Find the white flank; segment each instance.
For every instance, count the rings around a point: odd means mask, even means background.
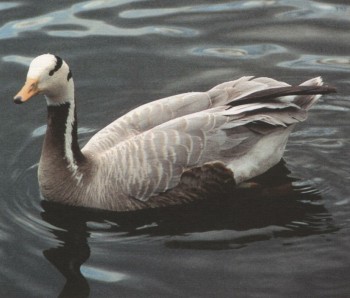
[[[77,181],[79,186],[82,178],[82,173],[79,173],[77,164],[75,162],[72,149],[72,133],[74,121],[74,113],[75,105],[74,101],[71,101],[68,113],[68,115],[66,123],[66,129],[64,137],[65,143],[65,156],[68,162],[68,167],[72,172],[73,176]]]

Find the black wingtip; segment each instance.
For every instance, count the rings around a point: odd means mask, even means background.
[[[235,100],[228,104],[233,107],[242,104],[242,102],[250,103],[255,102],[260,102],[273,99],[274,98],[285,96],[294,95],[298,96],[299,95],[318,95],[318,94],[322,95],[332,93],[336,93],[337,91],[335,87],[326,85],[316,86],[308,86],[299,85],[295,86],[280,87],[267,89],[254,92],[236,100]]]
[[[324,85],[320,87],[326,88],[325,89],[325,94],[332,93],[337,93],[337,90],[334,86]]]

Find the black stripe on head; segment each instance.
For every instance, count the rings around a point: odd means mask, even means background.
[[[49,74],[51,76],[57,71],[60,69],[63,63],[63,61],[60,57],[56,56],[55,55],[56,60],[56,64],[53,70],[50,71]]]
[[[69,81],[72,77],[72,72],[70,69],[69,72],[67,76],[67,81]]]

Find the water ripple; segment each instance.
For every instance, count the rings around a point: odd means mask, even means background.
[[[84,266],[81,266],[81,271],[83,275],[87,278],[103,282],[112,283],[114,283],[122,281],[127,279],[129,277],[125,274],[109,270],[105,270],[101,268],[97,268],[90,266],[86,265],[82,265]]]
[[[91,11],[121,6],[126,3],[135,2],[141,0],[129,1],[87,1],[75,4],[68,8],[47,13],[47,14],[21,20],[12,21],[7,23],[0,28],[0,39],[5,39],[18,37],[22,33],[34,31],[44,32],[51,36],[70,37],[68,38],[80,37],[84,37],[92,35],[117,36],[136,36],[150,34],[159,34],[173,36],[192,36],[197,34],[198,31],[178,26],[149,26],[130,28],[124,28],[109,24],[105,21],[95,20],[91,18],[87,19],[77,17],[77,15]]]
[[[39,236],[44,239],[50,239],[51,235],[48,231],[54,227],[52,226],[37,216],[42,210],[40,205],[41,197],[38,190],[37,177],[37,169],[38,163],[21,172],[19,170],[12,178],[15,184],[22,185],[21,191],[16,191],[16,199],[8,209],[8,213],[15,221],[19,225],[28,232],[36,236]]]
[[[2,57],[2,60],[6,62],[10,62],[15,63],[26,66],[28,67],[33,59],[34,57],[21,56],[17,55],[10,55]]]
[[[279,1],[271,0],[262,0],[258,1],[237,1],[225,3],[220,3],[201,5],[192,5],[176,7],[166,8],[138,9],[126,10],[120,13],[120,17],[130,19],[161,17],[178,14],[200,13],[215,12],[219,12],[238,11],[251,9],[258,8],[275,5]]]
[[[4,2],[0,3],[0,11],[6,10],[9,9],[20,6],[20,3],[16,2]]]
[[[307,55],[302,55],[301,57],[295,60],[289,61],[285,61],[278,64],[278,66],[290,69],[308,69],[333,71],[342,72],[350,72],[350,56],[345,57],[343,56],[329,56]]]
[[[16,199],[8,202],[7,201],[3,202],[8,205],[5,209],[7,209],[6,216],[10,216],[15,223],[28,232],[49,242],[52,242],[51,230],[61,229],[42,219],[40,215],[43,211],[41,203],[44,198],[40,194],[37,177],[38,166],[38,162],[28,165],[27,158],[26,158],[28,154],[32,155],[35,152],[39,150],[42,139],[46,129],[46,125],[42,125],[34,129],[29,137],[17,148],[17,152],[13,154],[13,156],[10,162],[11,166],[11,172],[9,175],[10,182],[15,194]],[[83,127],[79,129],[79,134],[83,143],[88,136],[94,131],[91,129]],[[2,233],[3,237],[7,234]]]
[[[328,19],[333,18],[344,21],[349,21],[350,13],[348,6],[344,5],[331,4],[325,3],[321,3],[314,1],[305,1],[301,0],[292,2],[287,0],[279,1],[280,5],[291,6],[294,8],[293,10],[276,14],[276,17],[284,20],[288,20],[307,19],[307,20],[314,19],[319,19],[324,18]]]
[[[305,129],[293,132],[292,135],[294,137],[302,137],[300,138],[310,137],[315,138],[313,137],[318,137],[321,135],[325,137],[336,136],[339,131],[339,129],[334,127],[307,127]]]
[[[271,44],[257,44],[255,45],[249,45],[230,47],[204,47],[194,48],[192,51],[193,54],[203,56],[212,56],[220,58],[233,59],[257,59],[267,55],[286,52],[285,48],[277,45]]]
[[[132,9],[121,12],[119,16],[126,19],[141,19],[148,18],[163,17],[171,15],[200,14],[211,12],[226,12],[250,10],[269,7],[283,7],[288,8],[292,7],[294,9],[275,14],[275,17],[283,20],[296,19],[328,18],[335,17],[342,20],[348,21],[350,14],[349,8],[347,6],[343,5],[320,3],[315,1],[309,1],[297,0],[293,1],[283,0],[264,0],[256,1],[252,0],[250,1],[234,1],[226,3],[214,3],[203,5],[190,5],[175,7],[160,7]]]

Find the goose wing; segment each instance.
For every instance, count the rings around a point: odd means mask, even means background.
[[[144,201],[151,197],[174,187],[179,183],[182,175],[186,170],[214,161],[221,161],[236,174],[236,167],[241,168],[240,181],[251,178],[265,171],[280,160],[289,134],[294,124],[304,120],[307,115],[307,111],[304,107],[315,100],[315,93],[323,92],[322,87],[314,89],[305,85],[302,89],[293,87],[286,89],[282,87],[279,92],[272,88],[270,92],[272,97],[267,96],[265,89],[244,97],[238,104],[219,106],[195,113],[179,117],[158,125],[146,131],[133,136],[100,154],[100,170],[105,171],[100,177],[115,179],[117,188],[130,196]],[[246,158],[248,166],[239,161]],[[292,95],[294,90],[297,95]],[[263,151],[258,147],[263,146]]]
[[[100,161],[107,163],[105,166],[101,165],[101,168],[105,168],[108,172],[107,176],[116,178],[116,185],[120,185],[123,192],[129,196],[142,200],[146,200],[151,196],[153,196],[172,188],[178,184],[184,171],[187,169],[198,166],[207,161],[219,159],[216,152],[218,146],[225,147],[224,141],[219,136],[223,131],[223,126],[227,122],[226,117],[216,110],[211,110],[177,118],[170,122],[156,127],[118,144],[109,150],[104,152],[100,157]],[[236,136],[232,142],[237,144],[241,142],[244,137]]]
[[[251,76],[246,76],[234,81],[226,82],[218,85],[206,92],[193,92],[181,94],[157,100],[143,105],[127,113],[104,128],[94,135],[85,146],[83,150],[95,152],[101,152],[111,148],[120,142],[139,134],[168,121],[190,114],[206,110],[211,108],[225,105],[235,100],[246,97],[255,92],[267,89],[290,86],[288,84],[268,78],[254,78]]]

